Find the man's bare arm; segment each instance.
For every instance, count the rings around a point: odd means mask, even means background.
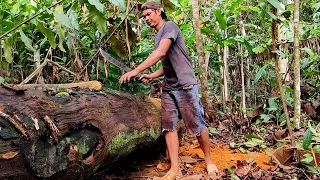
[[[162,39],[159,44],[158,48],[152,52],[150,56],[142,63],[136,68],[120,77],[120,83],[129,82],[131,78],[139,74],[139,73],[155,64],[165,56],[169,49],[171,45],[172,41],[171,39]]]
[[[149,83],[153,80],[159,77],[164,75],[164,71],[162,66],[161,68],[153,73],[149,74],[145,74],[141,75],[139,79],[143,81],[143,83],[147,84],[148,83]]]
[[[135,69],[135,70],[139,71],[137,72],[139,73],[155,64],[165,56],[167,52],[171,45],[172,41],[171,39],[162,39],[157,49],[152,52],[148,58]]]
[[[156,71],[151,74],[150,74],[153,78],[154,79],[160,77],[164,75],[164,71],[162,66],[160,69]]]

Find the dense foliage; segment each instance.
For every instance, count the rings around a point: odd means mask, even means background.
[[[47,58],[80,75],[76,77],[63,71],[55,66],[47,65],[42,71],[45,83],[62,83],[80,80],[96,79],[102,82],[107,89],[122,90],[145,94],[149,93],[150,85],[144,85],[135,79],[132,83],[122,85],[118,83],[119,76],[124,73],[116,67],[106,61],[99,55],[98,50],[101,47],[128,66],[134,68],[149,56],[154,47],[153,38],[154,33],[140,18],[139,6],[146,1],[104,0],[73,0],[69,1],[33,0],[0,0],[0,34],[9,33],[1,37],[0,78],[0,83],[6,82],[19,83],[35,70],[35,68]],[[222,111],[221,103],[222,99],[221,90],[221,84],[228,83],[230,91],[230,98],[240,105],[241,99],[241,80],[240,65],[243,60],[247,103],[249,111],[262,104],[265,110],[258,123],[268,122],[271,118],[279,121],[281,127],[285,127],[285,119],[280,100],[274,67],[274,60],[269,56],[262,56],[262,54],[270,54],[272,41],[271,32],[271,23],[274,19],[279,26],[283,26],[283,38],[276,43],[288,43],[287,47],[278,46],[277,53],[280,58],[288,60],[288,65],[292,64],[293,40],[293,5],[291,1],[266,0],[203,0],[200,5],[202,37],[206,54],[208,58],[208,77],[210,94],[218,112]],[[302,102],[320,102],[320,54],[319,50],[320,22],[320,3],[316,0],[307,0],[300,3],[300,40],[306,40],[301,49],[301,79],[303,87],[308,87],[306,91],[302,90]],[[197,64],[198,53],[195,44],[195,36],[193,22],[191,0],[162,0],[168,17],[180,27],[197,75],[199,71]],[[225,65],[221,59],[225,54],[225,47],[230,49],[227,57],[228,73],[228,82],[223,82],[220,68]],[[284,86],[288,107],[293,108],[293,84],[289,82]],[[309,142],[312,133],[309,129],[305,142]],[[146,72],[154,71],[160,67],[160,63]],[[40,12],[40,14],[25,23],[20,24]],[[274,15],[271,8],[276,8],[279,13]],[[309,123],[306,127],[310,129],[314,126]],[[292,70],[289,66],[288,74],[292,75]],[[58,4],[48,9],[54,2]],[[308,148],[310,142],[303,145]],[[315,37],[315,41],[307,41]],[[33,83],[40,79],[34,78]],[[305,122],[311,119],[306,117]]]

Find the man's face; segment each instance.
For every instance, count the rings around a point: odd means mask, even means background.
[[[155,28],[162,18],[161,17],[161,11],[160,9],[154,10],[156,9],[147,9],[142,12],[142,16],[145,20],[148,25],[152,28]]]

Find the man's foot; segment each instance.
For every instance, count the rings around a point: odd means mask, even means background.
[[[208,175],[216,175],[218,172],[218,170],[215,164],[209,164],[208,166],[207,164],[207,169]]]
[[[166,173],[166,175],[162,177],[161,176],[161,180],[178,180],[182,178],[182,172],[181,174],[177,174],[174,172],[170,170]]]
[[[218,170],[216,166],[213,162],[211,157],[205,157],[205,161],[207,168],[208,175],[214,175],[219,172],[218,171]]]
[[[206,165],[214,164],[212,159],[211,156],[206,156],[208,157],[204,157]]]

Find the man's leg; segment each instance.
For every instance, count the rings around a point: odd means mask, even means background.
[[[205,160],[207,167],[208,174],[212,174],[218,171],[216,167],[213,163],[212,159],[210,155],[210,144],[208,131],[205,125],[204,114],[204,110],[199,97],[198,88],[197,86],[192,86],[189,88],[185,89],[181,91],[178,91],[176,96],[178,106],[186,126],[187,132],[192,135],[196,135],[201,148],[203,151],[205,156]]]
[[[203,130],[200,134],[200,136],[197,136],[198,141],[202,150],[203,151],[206,165],[208,165],[213,164],[212,157],[211,159],[210,152],[210,145],[209,136],[207,128]]]
[[[166,132],[165,137],[167,146],[169,153],[170,160],[171,162],[171,166],[170,171],[171,171],[177,174],[182,176],[182,174],[179,163],[178,150],[179,152],[179,143],[177,131],[176,130],[174,131],[170,131]]]
[[[164,134],[165,132],[165,137],[171,163],[171,166],[170,171],[161,179],[171,179],[177,175],[182,176],[182,174],[179,163],[178,150],[179,152],[179,143],[178,136],[176,128],[176,125],[179,118],[180,120],[180,115],[176,105],[174,97],[171,92],[163,92],[161,99],[162,109],[162,127]]]

